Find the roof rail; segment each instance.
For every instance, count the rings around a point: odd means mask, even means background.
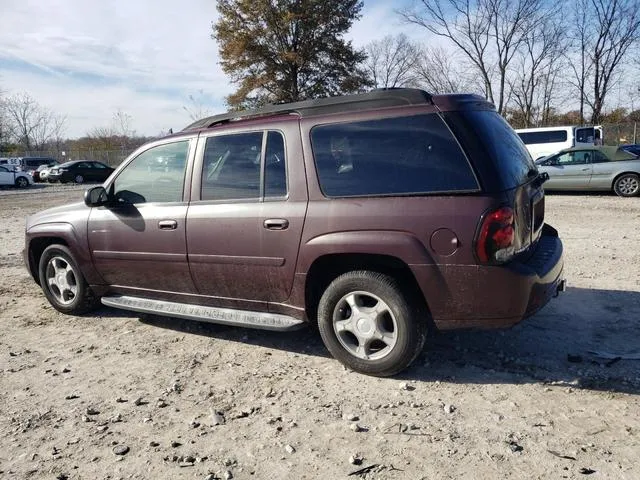
[[[431,94],[419,89],[405,88],[390,88],[386,89],[377,89],[366,93],[332,97],[290,103],[276,104],[270,104],[258,109],[228,112],[223,114],[212,116],[196,121],[184,128],[184,131],[194,130],[212,127],[218,124],[276,114],[296,114],[302,117],[324,114],[355,111],[394,106],[428,104],[433,103]]]

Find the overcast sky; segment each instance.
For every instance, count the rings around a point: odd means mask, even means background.
[[[115,112],[120,109],[133,117],[133,126],[140,135],[155,135],[170,128],[179,129],[191,121],[182,106],[189,105],[188,97],[203,91],[212,113],[225,112],[224,99],[233,89],[218,63],[217,43],[210,38],[211,23],[217,19],[216,0],[100,0],[0,0],[0,89],[10,94],[25,91],[42,104],[67,116],[67,136],[80,137],[95,127],[108,126]],[[393,10],[405,1],[366,1],[361,20],[355,24],[349,35],[355,45],[360,47],[387,34],[406,33],[417,40],[424,40],[424,33],[401,23]]]

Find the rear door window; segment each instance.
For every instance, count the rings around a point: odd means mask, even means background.
[[[285,142],[282,133],[276,131],[252,132],[213,136],[206,139],[202,175],[201,200],[225,200],[232,201],[270,199],[281,199],[287,196],[287,188]]]
[[[424,194],[450,192],[474,191],[478,189],[478,183],[468,161],[454,137],[441,118],[435,114],[413,116],[348,123],[322,125],[314,127],[311,132],[313,153],[321,189],[327,197]]]

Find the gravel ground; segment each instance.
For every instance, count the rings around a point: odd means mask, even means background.
[[[0,346],[0,477],[62,479],[230,478],[289,479],[317,478],[412,479],[507,478],[640,478],[640,401],[640,360],[627,357],[640,354],[640,200],[591,195],[547,195],[547,221],[559,229],[564,242],[568,290],[536,316],[507,331],[442,333],[433,337],[414,366],[398,378],[380,379],[354,374],[329,357],[314,329],[285,334],[256,331],[121,312],[106,307],[86,317],[65,316],[52,309],[22,265],[24,217],[41,209],[80,200],[85,187],[45,185],[26,190],[0,190],[0,240],[6,251],[0,258],[0,318],[3,331]]]

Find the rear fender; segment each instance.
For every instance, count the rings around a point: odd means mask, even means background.
[[[391,231],[354,231],[350,232],[335,232],[313,238],[303,244],[296,272],[304,274],[308,272],[313,262],[321,256],[331,254],[366,254],[383,255],[397,258],[409,266],[414,265],[433,265],[435,262],[422,242],[414,236],[405,232]]]

